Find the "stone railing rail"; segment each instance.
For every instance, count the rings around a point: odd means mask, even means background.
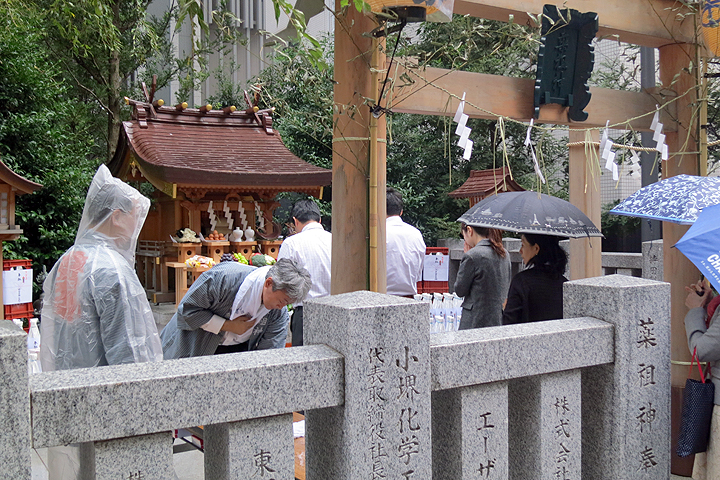
[[[601,263],[604,275],[619,274],[661,281],[663,280],[663,240],[654,240],[642,243],[642,253],[630,253],[602,252]],[[450,259],[449,266],[449,288],[452,293],[459,265],[463,255],[463,241],[458,239],[443,239],[438,242],[439,246],[448,247]],[[510,255],[513,276],[522,269],[522,259],[519,253],[520,245],[520,239],[504,238],[503,242]],[[568,251],[568,241],[564,241],[560,243]]]
[[[306,411],[307,479],[345,480],[381,478],[453,479],[470,478],[581,478],[588,479],[669,479],[669,286],[658,282],[617,275],[566,283],[564,320],[429,335],[427,304],[369,292],[355,292],[306,303],[306,347],[37,374],[28,377],[24,334],[10,322],[0,321],[0,356],[4,379],[0,387],[0,463],[9,479],[30,479],[30,449],[83,442],[81,457],[88,479],[173,478],[171,430],[190,426],[205,425],[205,477],[219,480],[258,477],[294,479],[292,411]]]

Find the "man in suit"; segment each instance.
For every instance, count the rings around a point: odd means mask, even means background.
[[[292,260],[284,259],[271,266],[257,268],[234,262],[222,262],[204,273],[195,281],[182,300],[176,313],[160,334],[165,359],[170,359],[284,347],[289,319],[286,306],[306,296],[311,284],[310,274]]]

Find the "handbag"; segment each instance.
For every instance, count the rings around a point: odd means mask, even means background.
[[[687,378],[683,398],[680,431],[676,450],[678,457],[685,457],[697,453],[705,452],[709,441],[711,421],[714,404],[714,384],[710,381],[706,381],[699,362],[696,357],[696,349],[695,347],[690,367],[692,371],[692,363],[696,362],[702,381]]]

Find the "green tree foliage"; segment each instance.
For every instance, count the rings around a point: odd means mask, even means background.
[[[34,193],[17,197],[16,222],[25,232],[19,240],[3,243],[3,253],[6,258],[32,258],[36,275],[44,264],[49,269],[66,249],[73,243],[87,188],[98,163],[88,159],[92,145],[91,122],[88,122],[88,106],[72,101],[63,82],[62,68],[51,53],[42,48],[43,43],[39,37],[40,26],[28,11],[18,16],[16,10],[4,16],[3,27],[0,31],[0,102],[4,107],[0,112],[0,159],[18,174],[43,185],[42,189]]]
[[[387,184],[399,189],[404,195],[406,219],[423,231],[427,245],[434,245],[439,238],[455,237],[460,234],[456,220],[468,207],[468,199],[452,199],[447,194],[457,188],[468,178],[471,169],[485,169],[509,165],[516,180],[524,187],[538,189],[537,180],[528,151],[524,145],[526,126],[511,121],[501,126],[497,121],[471,119],[468,124],[473,130],[470,138],[475,142],[470,161],[462,160],[462,150],[456,146],[455,124],[447,117],[400,114],[388,116]],[[332,159],[333,71],[316,69],[302,54],[297,44],[276,51],[274,64],[263,72],[258,80],[262,85],[263,106],[276,106],[275,121],[285,143],[299,158],[330,169]],[[536,33],[521,26],[460,16],[455,16],[452,22],[447,24],[421,23],[412,41],[405,33],[398,48],[398,56],[412,56],[425,65],[503,75],[531,77],[537,51]],[[533,135],[533,141],[538,142],[545,172],[552,182],[542,190],[567,196],[567,155],[562,148],[566,140],[555,138],[546,131],[538,130]],[[389,58],[394,47],[395,37],[388,40],[387,54]],[[326,58],[331,58],[331,45],[325,42]],[[459,96],[463,92],[451,92]]]
[[[634,240],[639,246],[641,224],[642,220],[640,218],[621,215],[610,214],[609,212],[621,202],[615,201],[602,206],[601,217],[601,229],[605,237],[602,240],[602,251],[607,252],[623,252],[628,251],[629,244]]]
[[[500,22],[466,16],[454,15],[451,23],[422,22],[418,30],[418,40],[407,46],[405,54],[418,58],[421,65],[499,75],[528,78],[534,77],[534,71],[538,50],[538,31],[513,23]]]
[[[41,31],[45,32],[44,41],[46,46],[62,64],[68,84],[74,87],[76,96],[92,105],[100,127],[104,122],[105,128],[97,128],[96,144],[106,147],[105,157],[111,157],[117,144],[123,113],[123,97],[127,90],[128,79],[135,71],[157,52],[167,33],[170,19],[169,13],[159,20],[148,16],[147,9],[152,0],[55,0],[49,3],[45,0],[28,0],[42,15]]]
[[[274,116],[277,128],[286,146],[295,154],[307,162],[325,168],[332,168],[332,158],[333,70],[332,66],[322,69],[314,67],[311,61],[303,52],[303,47],[297,44],[290,44],[285,48],[275,50],[272,64],[262,72],[257,81],[261,88],[261,108],[275,107]],[[332,58],[332,44],[328,38],[322,42],[325,60]]]
[[[331,38],[326,38],[319,41],[323,51],[322,62],[325,66],[321,68],[317,66],[317,60],[305,54],[303,45],[293,42],[275,50],[273,60],[254,82],[260,89],[260,108],[276,108],[273,114],[274,126],[280,134],[285,145],[298,157],[314,165],[326,168],[332,168],[332,134],[333,86],[332,47]],[[331,230],[331,188],[325,188],[322,200],[318,201],[321,212],[323,225],[326,229]],[[285,194],[280,196],[283,205],[288,206],[304,196],[297,194]],[[289,208],[281,208],[277,212],[279,222],[288,222]]]
[[[472,130],[470,138],[474,143],[470,160],[462,159],[463,150],[458,148],[452,116],[447,117],[395,114],[389,120],[389,141],[387,152],[387,183],[403,192],[406,206],[404,216],[422,231],[428,245],[434,245],[438,239],[459,236],[459,226],[455,221],[469,206],[468,199],[453,199],[447,194],[460,186],[470,176],[470,170],[479,170],[508,166],[516,182],[528,189],[540,189],[529,152],[524,144],[527,127],[519,123],[490,120],[470,119],[467,124]],[[538,47],[536,31],[514,24],[455,15],[452,22],[444,24],[427,22],[420,24],[416,38],[400,48],[403,56],[417,58],[421,65],[498,75],[521,77],[532,77]],[[549,183],[542,190],[562,197],[567,195],[567,159],[563,147],[565,140],[549,134],[549,130],[536,129],[532,137],[541,155],[541,164]],[[451,92],[459,97],[464,92]]]

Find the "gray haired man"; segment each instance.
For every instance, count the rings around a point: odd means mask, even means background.
[[[311,285],[310,274],[292,260],[284,259],[272,266],[257,268],[234,262],[222,262],[199,276],[179,304],[177,312],[160,334],[165,359],[169,359],[283,347],[287,336],[289,318],[286,306],[305,297]]]

